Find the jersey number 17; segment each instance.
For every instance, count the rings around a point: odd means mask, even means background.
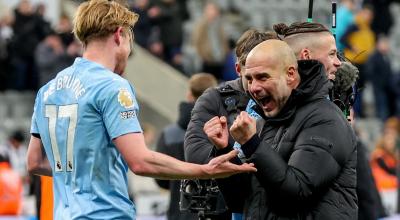
[[[67,132],[67,136],[66,153],[67,151],[66,159],[67,163],[66,167],[66,171],[73,172],[73,149],[74,145],[75,131],[77,120],[77,116],[78,104],[73,104],[69,105],[60,106],[54,105],[45,105],[45,115],[48,119],[49,132],[50,136],[51,146],[54,158],[54,167],[55,172],[59,172],[63,171],[63,168],[60,157],[59,148],[56,137],[56,123],[58,118],[69,118],[69,123]],[[57,113],[57,107],[58,109],[58,116]]]

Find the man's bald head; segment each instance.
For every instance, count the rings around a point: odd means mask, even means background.
[[[286,68],[289,66],[294,66],[297,70],[297,61],[293,51],[289,45],[283,41],[270,39],[259,44],[251,50],[247,57],[246,62],[246,69],[251,67],[260,63],[264,63],[266,65],[275,67],[279,67],[281,70]]]
[[[278,40],[267,40],[256,46],[247,56],[244,76],[247,81],[248,87],[248,91],[267,117],[275,117],[281,110],[287,101],[293,89],[297,88],[300,82],[300,77],[297,68],[297,61],[293,51],[285,42]]]

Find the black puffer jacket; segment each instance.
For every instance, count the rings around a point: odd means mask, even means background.
[[[262,128],[259,134],[260,138],[256,135],[242,146],[249,161],[254,163],[258,170],[255,174],[238,175],[218,181],[220,187],[229,205],[238,208],[242,205],[246,220],[288,219],[349,220],[357,219],[356,172],[356,138],[351,128],[339,109],[332,102],[327,99],[329,84],[324,72],[322,64],[316,61],[299,61],[299,71],[301,78],[301,82],[298,88],[293,91],[287,103],[278,115],[273,118],[264,118]],[[236,193],[240,190],[247,189],[244,193]],[[245,204],[241,203],[240,200],[245,200]]]

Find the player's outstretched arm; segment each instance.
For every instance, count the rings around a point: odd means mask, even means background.
[[[30,142],[28,147],[27,156],[27,168],[29,173],[32,174],[37,175],[52,176],[52,172],[51,167],[45,152],[42,144],[41,139],[37,138],[38,137],[31,136]]]
[[[237,152],[233,151],[229,153],[213,159],[207,164],[201,165],[184,162],[164,154],[152,151],[146,147],[142,133],[130,133],[118,137],[114,139],[114,142],[128,164],[129,167],[135,174],[152,177],[160,179],[190,179],[199,178],[203,179],[218,178],[224,178],[236,174],[246,172],[255,172],[256,170],[253,164],[247,164],[237,165],[228,161],[237,155]]]

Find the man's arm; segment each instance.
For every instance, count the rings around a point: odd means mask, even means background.
[[[33,136],[31,136],[30,142],[28,147],[27,156],[27,168],[29,173],[31,174],[48,176],[52,176],[52,170],[42,144],[41,139]]]
[[[203,179],[218,178],[222,178],[230,176],[234,174],[245,172],[255,172],[256,170],[252,164],[246,164],[238,165],[230,163],[229,160],[237,155],[237,152],[233,151],[229,153],[213,159],[208,164],[202,165],[194,164],[181,161],[167,155],[149,150],[145,145],[144,138],[142,133],[129,133],[113,139],[117,148],[124,158],[130,168],[135,174],[152,177],[160,179],[194,179],[198,178]]]
[[[156,151],[170,156],[173,156],[172,152],[169,151],[172,151],[168,149],[168,147],[165,142],[165,131],[164,129],[162,133],[161,133],[156,145]],[[170,185],[170,181],[168,180],[155,179],[156,182],[158,186],[164,189],[165,189],[169,190]]]

